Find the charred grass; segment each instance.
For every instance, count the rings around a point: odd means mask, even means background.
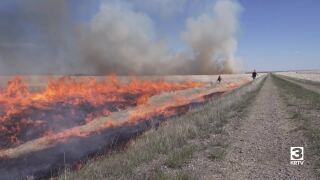
[[[99,158],[88,162],[79,170],[73,171],[66,168],[66,172],[57,178],[62,179],[197,179],[196,172],[190,172],[184,168],[197,154],[200,151],[209,149],[208,158],[211,160],[222,160],[227,152],[228,142],[226,139],[216,139],[212,140],[208,143],[202,143],[203,140],[208,138],[213,135],[223,135],[220,137],[226,137],[224,129],[225,124],[235,116],[244,115],[248,106],[262,86],[265,78],[257,79],[257,80],[215,99],[202,107],[193,109],[184,115],[169,120],[163,123],[156,129],[152,129],[132,141],[124,149],[110,153]]]
[[[316,160],[315,166],[316,164],[316,172],[320,177],[320,125],[319,121],[320,105],[320,94],[317,93],[304,88],[292,82],[286,80],[276,75],[272,75],[274,81],[280,90],[280,95],[284,100],[287,104],[288,109],[292,115],[290,118],[299,126],[296,130],[302,130],[306,136],[310,141],[312,148],[314,152],[314,157],[312,158]]]

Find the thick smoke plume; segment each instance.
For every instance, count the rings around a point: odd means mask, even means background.
[[[103,1],[99,10],[87,23],[76,23],[72,20],[70,4],[67,0],[28,0],[24,1],[14,0],[17,4],[17,10],[12,14],[1,11],[0,36],[0,73],[27,73],[31,74],[40,73],[50,73],[57,74],[61,73],[76,74],[107,74],[111,73],[122,74],[207,74],[230,73],[238,71],[235,65],[236,61],[234,56],[236,48],[236,34],[238,26],[238,16],[240,7],[236,0],[218,0],[214,3],[212,8],[196,17],[191,17],[186,20],[186,28],[180,35],[187,47],[184,51],[177,53],[168,48],[165,40],[157,38],[154,23],[148,14],[133,8],[129,2],[109,1]],[[185,3],[187,0],[183,0],[179,4]]]
[[[237,18],[239,6],[235,2],[226,0],[219,0],[213,8],[212,13],[204,14],[199,17],[195,19],[192,18],[188,20],[187,25],[187,31],[182,34],[183,38],[191,47],[194,57],[193,61],[194,65],[190,71],[195,74],[210,74],[220,72],[231,73],[237,70],[235,64],[235,58],[234,56],[237,44],[235,37],[235,35],[237,28]]]
[[[62,71],[62,68],[65,68],[69,62],[67,60],[67,53],[71,53],[72,45],[72,29],[66,1],[62,0],[4,0],[0,2],[2,8],[0,10],[0,74],[11,74],[28,73],[32,74],[41,72],[45,73],[49,71],[53,73]],[[11,6],[6,7],[7,3]]]

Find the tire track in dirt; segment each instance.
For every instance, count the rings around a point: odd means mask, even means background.
[[[305,164],[301,166],[294,166],[290,165],[290,146],[304,146],[306,151],[308,151],[308,146],[306,138],[303,136],[302,132],[297,131],[293,131],[296,127],[294,123],[289,119],[290,117],[286,110],[286,105],[279,96],[279,93],[270,76],[269,76],[256,98],[249,108],[247,117],[240,121],[240,126],[238,122],[231,122],[230,126],[232,127],[233,131],[229,131],[230,139],[231,143],[229,149],[222,166],[222,171],[224,179],[316,179],[312,169],[311,161],[307,160],[305,154]]]

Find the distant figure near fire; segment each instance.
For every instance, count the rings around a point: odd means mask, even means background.
[[[256,70],[255,69],[252,73],[252,76],[253,80],[256,78],[257,74]]]
[[[221,76],[219,74],[217,81],[219,83],[219,85],[222,80]]]

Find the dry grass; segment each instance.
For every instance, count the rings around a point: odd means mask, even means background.
[[[193,155],[197,149],[197,146],[193,145],[188,145],[186,146],[181,147],[183,148],[173,150],[173,151],[169,153],[165,162],[165,165],[170,168],[180,168],[193,157]]]
[[[320,71],[299,71],[301,72],[297,71],[299,72],[280,72],[275,74],[280,75],[282,75],[293,78],[304,80],[318,82],[320,82]]]
[[[181,172],[183,171],[178,171],[172,174],[168,174],[161,170],[158,169],[148,178],[145,179],[156,180],[190,180],[197,179],[191,173]]]
[[[72,171],[68,170],[58,178],[61,179],[195,179],[194,174],[182,170],[181,168],[193,157],[194,153],[202,147],[194,143],[195,139],[200,139],[212,134],[218,134],[223,132],[223,127],[229,117],[224,115],[232,109],[243,110],[250,99],[254,96],[261,86],[264,78],[260,78],[253,82],[237,89],[211,102],[200,108],[191,110],[186,114],[180,117],[169,120],[161,125],[157,130],[153,129],[145,133],[129,144],[124,150],[112,153],[101,157],[97,160],[93,160],[86,163],[83,168],[77,171]],[[155,168],[150,170],[150,174],[147,176],[137,173],[137,168],[159,160],[161,165],[175,170],[169,172],[162,168]],[[223,158],[225,152],[223,148],[219,154],[213,154],[208,158],[216,159]],[[213,150],[215,151],[216,146],[212,146]],[[227,147],[222,145],[220,147],[222,148]]]
[[[211,83],[209,82],[215,83],[218,77],[218,75],[170,75],[166,76],[137,76],[138,79],[149,80],[163,80],[176,82],[185,81],[189,81],[206,82]],[[21,75],[26,82],[32,87],[45,87],[47,83],[49,78],[57,79],[64,76],[60,75]],[[251,79],[250,75],[246,74],[224,74],[222,75],[223,81],[221,82],[226,82],[228,83],[246,79],[250,80]],[[98,80],[99,81],[105,80],[106,76],[72,76],[73,75],[67,77],[71,77],[75,79],[84,78],[94,78]],[[4,86],[6,85],[8,81],[15,77],[16,76],[1,76],[0,74],[0,87]],[[122,82],[127,82],[133,77],[131,76],[121,76],[121,75],[116,77]],[[259,74],[262,75],[264,74]]]
[[[291,119],[295,121],[296,123],[300,125],[299,129],[304,131],[304,132],[309,139],[313,147],[314,152],[317,160],[316,167],[317,174],[320,175],[320,125],[318,121],[319,112],[320,104],[320,95],[317,93],[304,88],[299,85],[295,84],[294,81],[288,81],[284,79],[277,75],[277,76],[273,75],[273,78],[280,90],[281,96],[287,104],[289,110],[292,115]]]

